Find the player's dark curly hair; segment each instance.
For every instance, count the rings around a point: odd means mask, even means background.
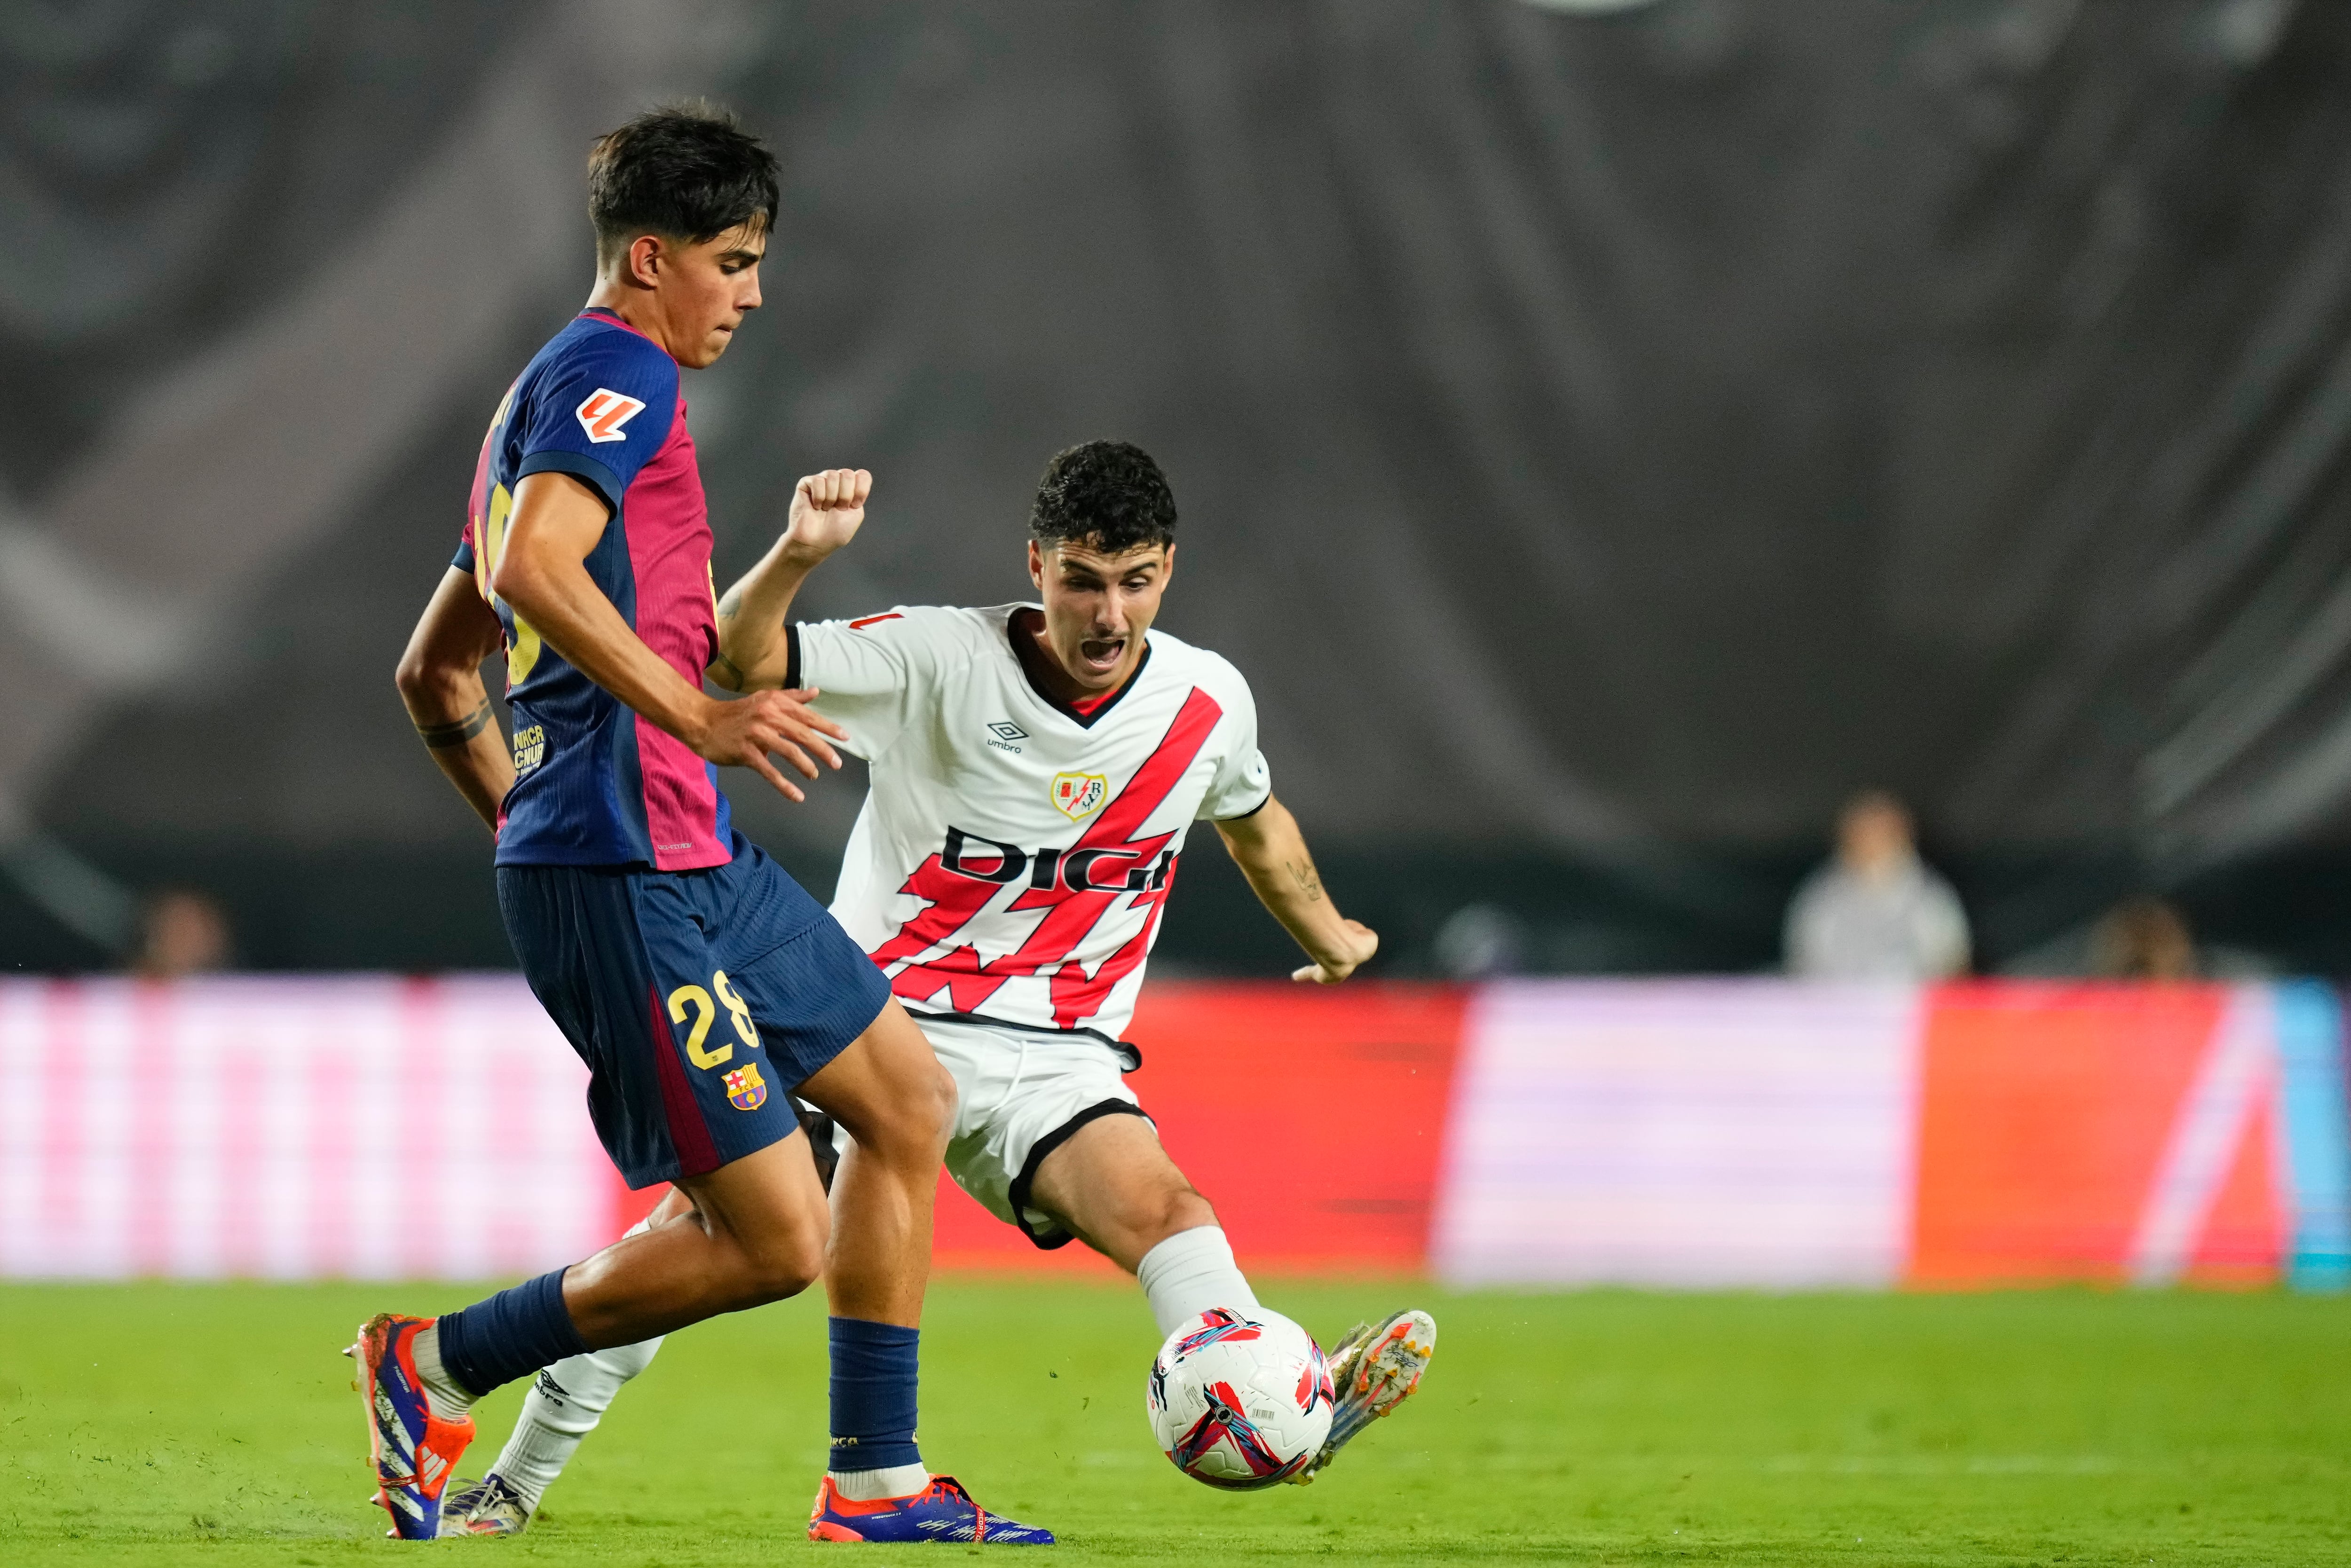
[[[641,235],[653,234],[691,244],[702,244],[747,222],[762,231],[771,224],[779,201],[778,166],[775,157],[726,110],[696,100],[668,105],[640,114],[598,140],[589,158],[589,212],[597,234],[600,264],[609,262]]]
[[[1172,545],[1177,516],[1172,492],[1162,471],[1146,452],[1126,442],[1098,440],[1064,449],[1050,459],[1039,486],[1030,518],[1030,535],[1041,544],[1081,542],[1111,556],[1150,544]]]

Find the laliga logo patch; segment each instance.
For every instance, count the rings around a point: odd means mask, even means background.
[[[625,440],[624,426],[647,405],[642,402],[609,389],[599,388],[580,404],[575,413],[590,441],[598,444]]]
[[[1052,780],[1051,796],[1054,806],[1073,821],[1083,821],[1101,808],[1108,795],[1105,775],[1066,773],[1057,774]]]
[[[758,1109],[767,1099],[768,1089],[757,1064],[753,1063],[724,1073],[724,1081],[730,1104],[739,1110],[749,1111]]]

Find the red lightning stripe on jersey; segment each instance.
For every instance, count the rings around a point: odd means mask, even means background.
[[[1148,908],[1145,922],[1134,936],[1102,962],[1093,975],[1088,976],[1078,963],[1066,964],[1055,973],[1050,983],[1057,1028],[1072,1028],[1079,1019],[1098,1012],[1115,986],[1141,965],[1147,954],[1167,895],[1173,885],[1175,863],[1171,859],[1165,879],[1155,877],[1155,886],[1134,899],[1133,907]]]
[[[1136,896],[1132,906],[1149,910],[1143,929],[1087,977],[1070,956],[1126,889],[1123,883],[1072,891],[1060,879],[1050,890],[1029,888],[1006,907],[1008,912],[1045,907],[1046,915],[1019,949],[984,964],[974,946],[955,940],[991,901],[1000,884],[950,873],[934,852],[899,890],[925,900],[927,905],[871,955],[883,968],[936,946],[948,945],[949,951],[904,969],[892,979],[894,992],[907,999],[925,1000],[946,986],[955,1011],[976,1012],[1007,981],[1061,963],[1051,983],[1056,1027],[1068,1028],[1097,1009],[1112,988],[1142,961],[1165,894],[1167,880]],[[1223,714],[1217,702],[1195,687],[1157,747],[1062,860],[1065,866],[1084,851],[1113,852],[1121,869],[1151,866],[1175,835],[1162,832],[1139,841],[1131,836],[1159,807],[1190,767]]]

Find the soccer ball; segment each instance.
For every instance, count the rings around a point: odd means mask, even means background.
[[[1191,1319],[1168,1337],[1154,1362],[1146,1389],[1146,1409],[1159,1448],[1180,1470],[1207,1485],[1229,1490],[1254,1490],[1285,1480],[1311,1460],[1329,1434],[1335,1397],[1322,1352],[1311,1336],[1288,1318],[1259,1308],[1244,1313],[1217,1307]]]

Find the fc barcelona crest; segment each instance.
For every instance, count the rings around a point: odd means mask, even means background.
[[[768,1090],[756,1063],[750,1063],[739,1069],[727,1071],[723,1075],[730,1104],[739,1110],[749,1111],[758,1109],[766,1100]]]
[[[1051,789],[1053,805],[1073,821],[1083,821],[1101,808],[1107,797],[1107,779],[1102,775],[1064,772],[1054,776]]]

